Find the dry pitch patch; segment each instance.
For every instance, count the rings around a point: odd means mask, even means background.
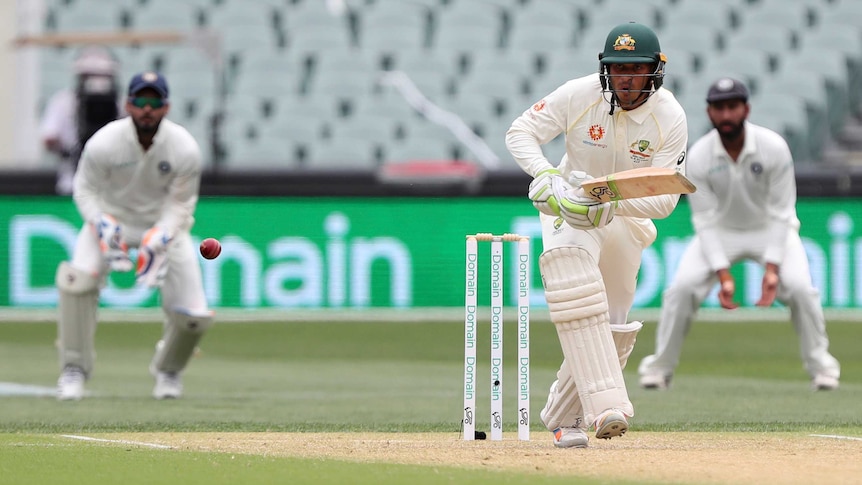
[[[819,483],[842,484],[858,483],[862,474],[862,438],[821,437],[795,433],[632,433],[627,436],[607,441],[591,439],[590,448],[562,450],[553,447],[549,433],[533,432],[531,442],[518,442],[515,434],[507,434],[503,442],[478,441],[462,442],[455,433],[149,433],[87,435],[96,438],[126,442],[166,445],[178,450],[342,460],[369,463],[379,462],[436,466],[456,466],[552,475],[593,477],[675,483],[720,484],[804,484]]]

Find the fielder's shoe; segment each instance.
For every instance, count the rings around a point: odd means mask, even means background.
[[[670,387],[671,375],[668,375],[657,373],[651,374],[644,374],[640,376],[640,386],[645,389],[654,390],[666,390]]]
[[[84,371],[79,367],[71,365],[66,365],[62,371],[57,384],[57,399],[61,401],[73,400],[77,401],[82,399],[84,395],[84,385],[86,378]]]
[[[559,448],[587,448],[589,439],[588,436],[584,429],[580,428],[558,428],[553,430],[554,440],[554,445]]]
[[[168,399],[177,399],[182,396],[183,388],[181,377],[179,372],[167,372],[155,371],[155,369],[151,369],[156,379],[156,383],[152,394],[154,398],[159,400]]]
[[[609,409],[599,415],[595,422],[596,437],[600,439],[609,439],[620,436],[626,433],[628,429],[628,423],[624,413],[616,409]]]
[[[839,380],[833,377],[821,374],[817,374],[812,380],[811,385],[812,390],[817,391],[825,391],[834,390],[838,389],[839,385]]]

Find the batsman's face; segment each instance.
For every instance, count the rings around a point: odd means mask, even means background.
[[[616,95],[622,109],[627,110],[636,108],[645,102],[651,89],[651,76],[655,69],[653,64],[645,63],[632,63],[630,64],[609,64],[608,68],[609,80],[610,86]]]
[[[748,118],[750,107],[743,99],[733,99],[731,100],[719,101],[708,104],[707,109],[707,113],[712,124],[723,138],[735,138],[742,134],[744,127],[744,122]]]
[[[133,121],[138,131],[145,133],[155,133],[161,121],[167,114],[169,110],[169,105],[167,100],[162,98],[154,89],[147,88],[138,92],[127,100],[126,105],[126,109]]]

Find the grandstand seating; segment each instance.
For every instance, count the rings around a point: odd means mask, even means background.
[[[718,77],[732,75],[747,80],[753,92],[752,121],[760,120],[787,135],[797,161],[816,160],[829,139],[838,135],[850,115],[859,114],[862,101],[862,2],[852,0],[345,0],[347,11],[332,13],[324,0],[48,0],[45,29],[50,32],[211,28],[221,35],[225,71],[220,74],[198,49],[188,46],[115,46],[125,78],[142,69],[163,69],[172,85],[173,106],[171,117],[188,126],[199,138],[207,136],[214,109],[225,109],[221,140],[225,145],[225,163],[232,167],[373,169],[386,160],[454,156],[473,157],[451,131],[424,120],[393,88],[379,85],[384,70],[404,70],[428,99],[458,116],[482,136],[508,169],[519,170],[504,147],[503,134],[513,119],[535,101],[572,78],[597,71],[597,56],[610,26],[634,19],[656,28],[669,61],[666,83],[688,111],[690,143],[708,129],[704,98],[708,85]],[[69,84],[72,49],[42,49],[41,105],[56,90]],[[550,158],[557,161],[564,151],[561,139],[545,146]]]

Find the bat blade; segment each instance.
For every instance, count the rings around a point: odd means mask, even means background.
[[[669,194],[688,194],[696,191],[696,187],[682,174],[671,168],[653,167],[644,167],[619,172],[602,177],[584,181],[581,186],[587,194],[601,202],[605,202]]]

